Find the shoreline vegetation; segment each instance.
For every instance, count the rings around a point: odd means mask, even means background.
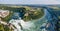
[[[14,12],[25,12],[23,14],[25,15],[21,18],[25,21],[30,21],[35,20],[41,18],[44,14],[44,10],[43,12],[44,9],[40,7],[41,8],[35,7],[23,6],[6,6],[0,5],[0,9],[3,10],[9,10],[10,14],[9,12],[9,15],[4,18],[0,17],[2,20],[3,21],[8,23],[9,21],[9,19],[10,21]],[[0,31],[11,31],[8,26],[6,26],[2,24],[0,24]],[[54,7],[52,5],[52,8],[56,11],[60,10],[60,8]],[[51,7],[51,6],[50,5],[50,7]]]
[[[21,7],[15,6],[0,6],[0,9],[3,10],[9,10],[9,15],[4,18],[0,17],[2,20],[3,21],[7,22],[8,23],[10,19],[11,19],[14,12],[25,12],[23,13],[24,15],[22,19],[25,21],[33,20],[41,18],[44,14],[44,12],[42,8],[36,8],[25,6],[19,6]],[[12,31],[9,29],[10,28],[1,24],[0,25],[0,30],[5,31]]]
[[[13,6],[14,7],[10,6],[12,7],[5,6],[1,6],[0,9],[5,10],[9,10],[10,12],[8,16],[2,19],[5,20],[6,19],[11,17],[14,12],[21,12],[23,10],[24,13],[22,14],[24,14],[23,19],[24,20],[26,21],[27,19],[27,21],[33,19],[35,20],[36,19],[41,18],[44,14],[44,12],[42,8],[35,8],[26,6],[22,7],[21,5],[21,7]],[[6,20],[8,21],[10,19]],[[37,18],[35,18],[35,17],[36,17]]]

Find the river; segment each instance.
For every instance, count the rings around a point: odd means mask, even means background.
[[[34,20],[26,22],[25,21],[20,18],[22,17],[20,17],[16,20],[17,19],[12,19],[8,22],[10,23],[16,27],[15,29],[14,27],[14,31],[55,31],[54,26],[55,28],[55,20],[53,23],[52,14],[50,14],[54,12],[52,12],[50,13],[46,7],[44,10],[44,16],[36,20]],[[49,8],[49,10],[50,10],[50,9]],[[15,13],[15,15],[16,15],[16,14]]]

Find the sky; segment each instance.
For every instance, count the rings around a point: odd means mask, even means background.
[[[0,0],[0,4],[60,4],[60,1],[56,0]]]

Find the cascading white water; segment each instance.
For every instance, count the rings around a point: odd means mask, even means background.
[[[30,21],[28,22],[23,21],[21,18],[17,20],[12,19],[12,20],[9,21],[9,23],[10,23],[15,26],[16,28],[14,28],[14,31],[24,31],[22,29],[30,29],[31,26],[33,26],[33,23],[31,23]],[[23,28],[21,29],[21,28]],[[21,27],[22,26],[22,27]]]
[[[12,19],[8,22],[15,26],[14,31],[42,31],[40,28],[42,25],[44,21],[45,23],[46,19],[45,17],[47,12],[46,11],[45,9],[45,15],[41,18],[35,21],[36,20],[32,21],[29,21],[25,22],[25,21],[21,19],[22,18],[18,16],[18,14],[16,15],[15,13],[15,15],[19,17],[18,19]],[[44,30],[45,30],[45,29],[44,28]]]
[[[14,27],[14,31],[44,31],[42,30],[46,31],[44,27],[44,29],[40,29],[40,28],[42,25],[42,24],[46,23],[47,19],[45,18],[47,14],[46,10],[43,12],[45,13],[43,17],[37,20],[32,21],[28,21],[26,22],[19,17],[19,19],[15,20],[17,19],[12,19],[8,22],[10,23],[16,27],[15,29]],[[45,26],[44,24],[43,26]]]

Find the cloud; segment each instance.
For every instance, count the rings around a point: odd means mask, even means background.
[[[56,0],[0,0],[0,4],[60,4],[60,2]]]

